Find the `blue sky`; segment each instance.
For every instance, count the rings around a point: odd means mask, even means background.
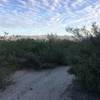
[[[60,35],[64,35],[69,34],[65,31],[65,27],[71,26],[78,27],[79,27],[83,25],[88,25],[93,22],[95,21],[99,23],[100,19],[100,0],[0,0],[0,34],[3,34],[4,31],[8,32],[12,34],[29,35],[42,35],[52,33],[56,33]]]

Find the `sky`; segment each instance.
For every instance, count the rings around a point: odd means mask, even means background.
[[[52,33],[60,35],[70,35],[65,31],[65,27],[80,27],[85,25],[89,25],[94,22],[100,23],[100,0],[0,0],[0,35],[2,35],[5,31],[15,35],[43,35]]]

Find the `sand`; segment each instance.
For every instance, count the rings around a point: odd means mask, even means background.
[[[63,96],[64,91],[66,91],[66,87],[67,89],[69,85],[72,84],[73,76],[71,75],[67,72],[69,68],[70,67],[61,67],[54,69],[50,70],[38,71],[40,72],[34,71],[28,71],[22,70],[24,71],[17,71],[14,75],[13,74],[11,78],[14,83],[15,84],[13,84],[8,87],[7,88],[4,92],[0,93],[0,100],[65,100],[65,98]],[[66,100],[71,100],[71,99],[66,93]]]

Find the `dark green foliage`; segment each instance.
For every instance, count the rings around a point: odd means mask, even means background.
[[[2,87],[2,84],[5,83],[4,81],[9,74],[18,69],[23,69],[23,68],[27,69],[31,68],[32,69],[39,70],[51,68],[54,68],[60,65],[69,65],[71,66],[70,71],[70,73],[74,74],[76,77],[77,82],[80,83],[80,84],[85,90],[90,91],[97,93],[100,93],[100,28],[97,27],[95,23],[94,25],[93,23],[91,31],[86,30],[85,27],[80,29],[76,29],[70,28],[65,30],[72,32],[74,35],[75,33],[75,41],[63,40],[58,39],[57,36],[49,35],[48,36],[48,40],[37,40],[25,39],[14,41],[6,41],[4,40],[0,41],[0,72],[2,72],[4,73],[0,73],[0,87]]]
[[[3,81],[6,80],[7,76],[13,72],[20,69],[32,69],[39,70],[43,69],[54,68],[60,65],[66,65],[67,63],[67,52],[69,45],[74,43],[73,42],[66,40],[60,40],[55,38],[57,37],[51,36],[49,34],[48,39],[50,36],[50,39],[48,40],[40,40],[24,39],[15,41],[5,40],[0,40],[0,72],[4,72],[2,73],[4,74],[0,73],[0,87],[3,87],[4,82],[5,83],[7,83]],[[6,70],[3,70],[4,69]]]
[[[81,34],[79,35],[83,37],[81,39],[78,37],[77,46],[75,46],[73,47],[73,51],[76,51],[72,53],[73,55],[73,56],[70,61],[70,63],[72,66],[70,70],[70,73],[74,74],[76,77],[77,82],[80,83],[80,84],[85,90],[93,92],[100,93],[100,29],[95,25],[97,24],[93,24],[91,31],[91,33],[89,30],[90,35],[87,36],[87,34],[84,38]],[[80,31],[77,31],[78,35]],[[84,34],[84,31],[83,32]]]

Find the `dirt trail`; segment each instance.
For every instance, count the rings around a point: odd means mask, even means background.
[[[67,69],[68,71],[68,67],[59,67],[61,68],[57,68],[52,70],[47,70],[38,72],[34,71],[18,71],[13,75],[12,80],[13,80],[15,84],[13,84],[6,89],[3,93],[0,93],[0,100],[65,100],[62,95],[66,89],[69,85],[70,84],[72,83],[73,76],[69,74],[68,75]],[[66,95],[66,100],[71,100],[69,96],[68,98]]]

